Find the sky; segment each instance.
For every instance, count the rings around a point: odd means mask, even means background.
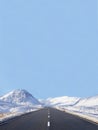
[[[43,98],[63,96],[71,96],[86,97],[98,94],[98,1],[96,0],[35,0],[0,0],[0,96],[10,91],[17,89],[25,89],[31,93],[38,98]]]

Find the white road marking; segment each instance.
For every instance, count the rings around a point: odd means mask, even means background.
[[[50,118],[50,115],[48,115],[48,118]]]
[[[48,118],[47,127],[50,127],[50,111],[48,109]]]
[[[47,126],[50,127],[50,121],[48,121]]]

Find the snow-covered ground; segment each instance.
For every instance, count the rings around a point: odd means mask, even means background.
[[[88,120],[94,122],[98,124],[98,114],[95,114],[96,112],[93,114],[88,112],[90,111],[83,112],[85,111],[82,112],[71,107],[66,108],[56,107],[56,109],[60,109],[58,110],[64,111],[73,115],[76,115],[80,117]]]

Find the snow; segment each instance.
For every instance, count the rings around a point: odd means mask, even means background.
[[[25,104],[29,105],[32,104],[30,105],[35,104],[40,104],[40,102],[36,99],[29,93],[25,90],[18,89],[18,90],[11,91],[11,92],[1,97],[0,98],[1,101],[3,101],[14,104],[21,105],[25,105]]]
[[[0,121],[5,120],[5,119],[20,115],[26,113],[33,111],[35,111],[41,109],[42,107],[41,103],[34,97],[29,93],[25,90],[17,89],[19,90],[15,90],[1,97],[0,98]]]
[[[76,104],[80,99],[81,98],[73,97],[63,96],[63,97],[49,98],[45,100],[38,100],[46,106],[67,106]]]
[[[96,96],[90,97],[82,99],[75,105],[78,106],[82,106],[89,107],[92,106],[90,107],[94,106],[96,107],[97,106],[98,108],[98,95]]]
[[[42,103],[43,103],[44,106],[48,106],[53,107],[60,110],[65,111],[69,113],[69,111],[72,115],[73,114],[80,116],[80,117],[88,119],[98,123],[98,95],[97,95],[95,96],[94,96],[86,98],[70,97],[66,96],[53,98],[49,98],[45,100],[38,100]]]
[[[78,117],[86,119],[92,122],[92,123],[95,122],[93,123],[98,123],[98,111],[94,111],[93,115],[91,112],[90,114],[88,109],[85,113],[85,111],[82,111],[82,112],[77,109],[77,110],[71,107],[67,108],[64,108],[58,107],[55,109],[58,109],[62,111],[64,111],[70,114],[80,116]]]

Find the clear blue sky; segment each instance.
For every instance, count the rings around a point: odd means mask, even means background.
[[[68,96],[74,96],[85,97],[98,94],[98,32],[98,5],[97,0],[0,0],[0,95],[8,92],[14,89],[21,88],[25,89],[32,93],[35,97],[42,98],[61,96],[67,95]]]

